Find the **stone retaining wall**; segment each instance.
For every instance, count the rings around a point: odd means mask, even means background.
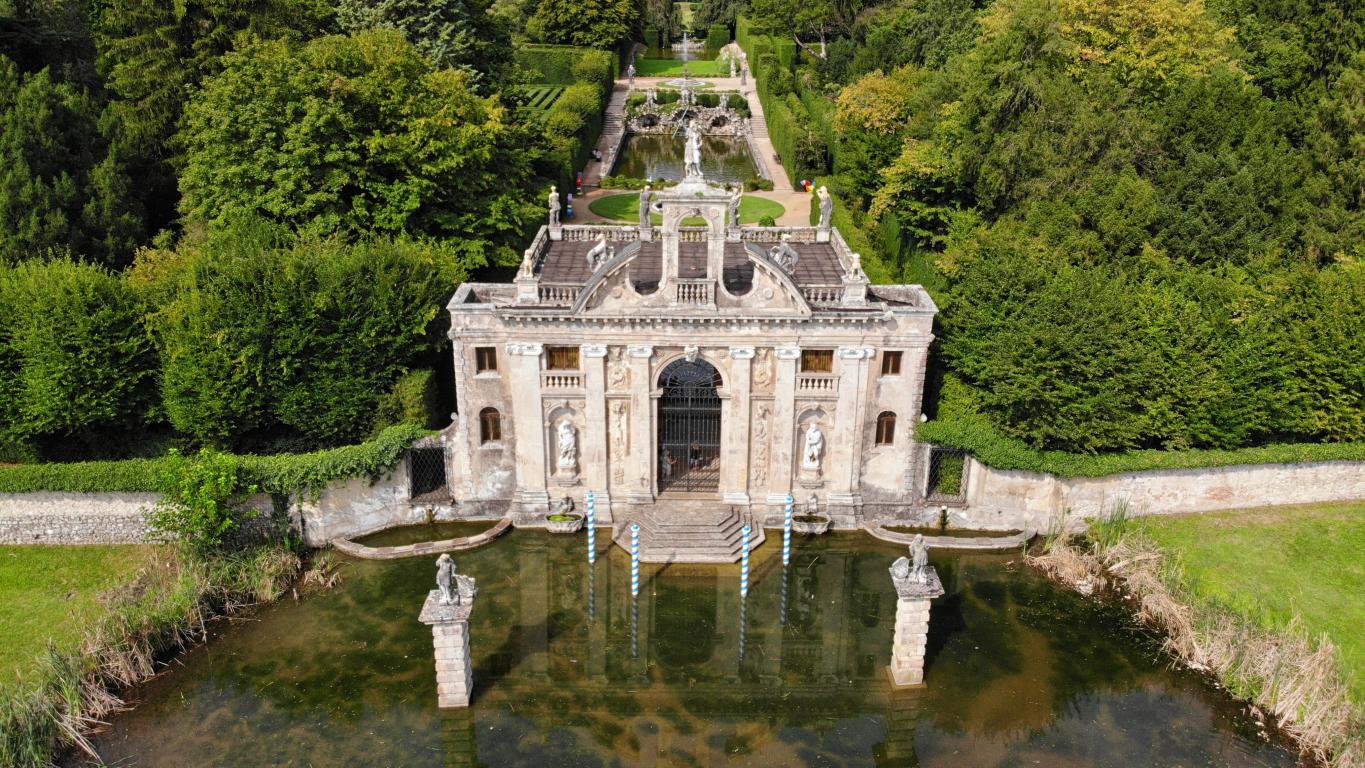
[[[1263,506],[1365,500],[1365,462],[1332,461],[1295,464],[1243,465],[1211,468],[1145,471],[1094,478],[1062,478],[1049,474],[995,469],[968,458],[966,507],[949,513],[954,524],[987,529],[1023,529],[1046,531],[1066,512],[1085,519],[1102,514],[1125,501],[1130,515],[1183,514]]]
[[[0,544],[129,544],[142,542],[147,531],[145,515],[155,504],[160,495],[153,493],[91,493],[39,492],[18,494],[0,494]]]

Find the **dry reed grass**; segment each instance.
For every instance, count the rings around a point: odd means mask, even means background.
[[[1269,630],[1223,609],[1193,606],[1198,602],[1186,590],[1179,565],[1170,561],[1154,541],[1139,533],[1110,530],[1080,546],[1062,536],[1050,540],[1041,554],[1028,561],[1062,583],[1110,585],[1133,604],[1140,620],[1163,633],[1165,649],[1191,667],[1209,673],[1235,695],[1249,700],[1297,743],[1304,754],[1333,768],[1360,768],[1365,765],[1365,720],[1353,705],[1329,637],[1311,638],[1297,619],[1281,630]]]

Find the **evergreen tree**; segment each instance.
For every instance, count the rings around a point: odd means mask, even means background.
[[[337,14],[341,27],[351,33],[383,28],[398,29],[440,69],[457,67],[482,76],[495,83],[503,79],[511,62],[511,38],[505,23],[489,13],[490,3],[485,0],[339,0]]]

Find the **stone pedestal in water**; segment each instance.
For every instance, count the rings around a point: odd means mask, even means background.
[[[924,684],[924,659],[930,615],[930,600],[945,593],[935,569],[931,566],[926,566],[923,582],[919,581],[912,575],[902,578],[892,577],[898,596],[891,662],[888,670],[892,683],[897,686],[916,686]]]
[[[468,620],[473,607],[474,597],[464,597],[461,603],[443,604],[440,590],[430,590],[418,620],[432,627],[438,699],[438,706],[442,708],[469,707],[472,690],[472,667]]]

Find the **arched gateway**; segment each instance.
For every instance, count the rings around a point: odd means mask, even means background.
[[[721,375],[715,367],[703,360],[679,359],[666,366],[660,374],[659,381],[661,395],[658,401],[658,485],[660,492],[716,492],[720,486],[721,402],[716,390],[722,383]]]

